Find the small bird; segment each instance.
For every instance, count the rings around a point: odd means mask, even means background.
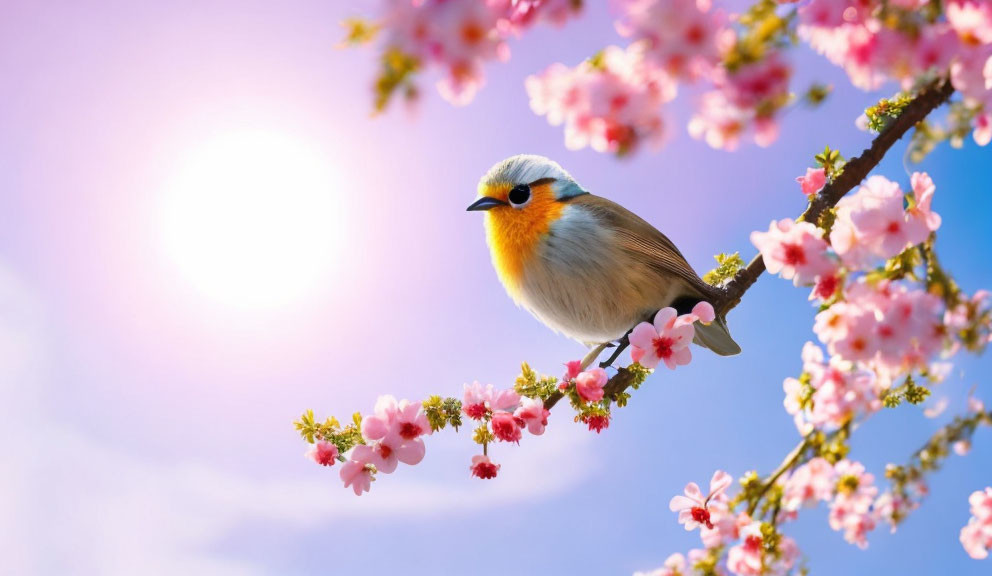
[[[493,264],[504,287],[513,300],[553,330],[592,347],[620,340],[637,322],[650,321],[659,309],[670,306],[684,314],[700,301],[716,302],[722,291],[702,281],[670,239],[648,223],[616,203],[586,191],[555,161],[536,155],[516,155],[493,166],[478,184],[479,198],[468,207],[467,211],[485,211],[485,226]],[[741,350],[731,336],[723,317],[707,325],[697,324],[695,342],[721,355],[735,355]]]

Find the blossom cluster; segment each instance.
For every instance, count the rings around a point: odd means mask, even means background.
[[[351,487],[356,495],[368,492],[376,473],[392,474],[400,464],[417,465],[425,456],[425,446],[422,436],[431,434],[432,430],[420,402],[398,401],[391,395],[379,396],[374,408],[374,413],[361,419],[360,430],[364,442],[355,446],[344,454],[344,462],[339,473],[345,488]],[[334,462],[326,458],[332,450],[327,441],[321,441],[307,454],[320,464],[327,466]]]
[[[969,299],[939,270],[928,243],[942,221],[931,205],[935,187],[927,173],[913,173],[910,192],[904,192],[898,184],[880,176],[870,176],[854,194],[844,197],[820,223],[786,220],[773,222],[767,232],[753,232],[752,241],[761,253],[767,270],[799,285],[812,286],[811,298],[821,305],[813,329],[829,356],[826,360],[822,348],[808,342],[803,350],[802,377],[785,379],[785,408],[795,418],[798,430],[805,435],[814,429],[833,429],[876,412],[886,400],[891,402],[897,378],[908,377],[902,393],[916,392],[910,377],[915,373],[928,375],[937,355],[952,353],[963,345],[975,350],[988,342],[988,297],[981,292]],[[827,183],[822,167],[798,179],[805,193],[814,194]],[[905,398],[915,403],[926,397],[909,395]]]
[[[687,483],[683,494],[674,496],[669,503],[669,509],[678,514],[678,521],[689,531],[699,529],[703,548],[691,550],[686,556],[675,554],[669,557],[661,568],[648,573],[638,572],[635,576],[670,576],[688,574],[690,569],[705,573],[724,573],[724,568],[732,574],[747,576],[786,574],[795,567],[799,558],[799,548],[793,539],[780,533],[773,524],[753,518],[750,512],[735,513],[734,509],[739,500],[730,498],[727,491],[732,484],[732,478],[725,472],[718,470],[711,477],[708,493],[704,494],[696,483]]]
[[[884,2],[880,0],[813,0],[798,7],[798,34],[814,49],[845,70],[854,85],[867,90],[878,88],[885,80],[896,80],[908,91],[921,80],[950,73],[951,82],[974,111],[975,140],[984,146],[992,137],[992,85],[992,65],[988,64],[992,51],[992,4],[987,0],[953,0],[937,3],[920,0],[904,0]]]
[[[334,417],[318,424],[309,410],[295,426],[311,445],[305,456],[317,464],[330,467],[341,461],[340,477],[345,487],[360,495],[369,490],[378,473],[391,474],[402,464],[415,465],[423,460],[426,450],[423,437],[449,425],[456,429],[467,419],[476,422],[471,438],[482,447],[482,454],[473,455],[469,471],[472,476],[483,479],[496,478],[501,466],[490,458],[490,444],[497,442],[519,444],[526,432],[534,436],[543,435],[551,412],[545,403],[553,396],[567,397],[576,412],[576,419],[598,434],[609,427],[612,404],[625,405],[628,394],[622,391],[606,392],[610,377],[604,367],[588,367],[591,360],[566,362],[566,372],[561,379],[538,375],[525,363],[512,389],[476,382],[464,385],[462,399],[433,396],[424,402],[398,401],[391,395],[380,396],[371,415],[354,414],[353,423],[343,427]],[[695,322],[709,323],[715,320],[715,311],[708,302],[700,302],[687,314],[679,315],[673,307],[660,310],[652,323],[644,322],[633,329],[630,336],[632,364],[622,369],[631,378],[629,385],[636,388],[657,365],[664,363],[671,369],[689,363],[692,355],[688,347],[695,336]]]
[[[702,85],[687,131],[715,148],[734,150],[746,135],[763,147],[777,139],[780,111],[798,100],[790,87],[794,69],[786,53],[798,38],[847,72],[853,85],[870,91],[889,81],[896,82],[909,92],[939,78],[948,77],[963,99],[955,104],[954,122],[972,127],[975,141],[984,146],[992,137],[992,0],[950,0],[938,3],[921,0],[811,0],[803,2],[759,0],[742,13],[732,13],[708,0],[612,0],[616,30],[630,44],[606,48],[575,67],[557,63],[525,80],[532,110],[554,125],[564,125],[566,146],[622,154],[662,143],[668,131],[664,105],[675,97],[679,84]],[[375,83],[376,109],[383,110],[397,93],[414,100],[420,93],[415,78],[427,69],[439,73],[437,88],[443,98],[459,106],[470,102],[485,81],[485,64],[510,58],[509,41],[542,22],[562,26],[582,11],[583,0],[384,0],[375,20],[350,19],[348,41],[356,44],[382,38],[381,67]],[[815,84],[806,92],[803,101],[817,105],[830,90]]]
[[[462,410],[467,417],[480,423],[474,434],[475,441],[483,446],[484,453],[473,457],[470,471],[473,476],[484,479],[496,478],[500,466],[492,462],[488,455],[488,444],[494,440],[519,444],[525,430],[534,435],[540,435],[544,433],[550,414],[540,398],[523,398],[512,389],[497,390],[491,384],[485,385],[476,382],[464,387]]]
[[[572,150],[589,146],[600,152],[609,152],[622,155],[632,152],[642,143],[657,146],[665,137],[665,123],[662,116],[662,105],[676,97],[676,85],[671,76],[644,57],[645,46],[635,44],[625,49],[614,46],[607,47],[594,57],[572,68],[559,63],[551,66],[542,73],[528,77],[525,83],[533,112],[546,117],[551,125],[565,125],[565,145]]]
[[[983,490],[972,493],[969,499],[971,517],[966,526],[961,529],[960,540],[966,551],[972,558],[979,559],[987,558],[992,547],[992,487],[987,487]]]
[[[383,36],[382,69],[376,81],[376,106],[382,110],[396,92],[403,91],[408,98],[415,98],[418,93],[412,77],[425,68],[437,70],[441,77],[436,86],[442,97],[455,105],[464,105],[471,101],[484,82],[484,63],[495,60],[506,61],[510,55],[508,40],[541,22],[561,25],[581,11],[582,0],[484,0],[468,2],[445,0],[384,0],[382,12],[375,22],[353,21],[350,37],[357,42],[370,41],[376,34],[372,32],[357,34],[355,28],[375,31]]]
[[[547,117],[552,126],[564,123],[566,143],[571,149],[591,146],[597,151],[623,154],[634,150],[640,142],[658,145],[664,136],[662,105],[674,98],[679,83],[707,82],[712,88],[700,97],[700,104],[689,124],[689,133],[717,148],[734,149],[747,129],[753,127],[758,144],[769,145],[777,135],[776,112],[788,103],[791,66],[780,51],[781,34],[758,36],[751,29],[780,29],[784,21],[774,11],[774,4],[764,4],[762,10],[751,10],[750,26],[736,24],[725,11],[713,8],[709,0],[614,0],[618,32],[632,41],[628,48],[611,47],[573,68],[558,63],[527,79],[526,86],[534,113]]]

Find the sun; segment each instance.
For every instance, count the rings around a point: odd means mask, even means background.
[[[283,135],[265,132],[239,132],[227,134],[194,146],[185,157],[164,198],[164,247],[188,281],[203,295],[229,305],[247,308],[279,307],[295,302],[313,292],[333,267],[342,249],[341,187],[329,159],[315,147]]]

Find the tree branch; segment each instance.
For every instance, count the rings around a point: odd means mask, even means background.
[[[913,127],[950,98],[955,89],[947,79],[938,79],[927,86],[908,104],[900,115],[889,123],[860,155],[849,160],[844,166],[843,171],[825,186],[810,202],[800,219],[816,223],[824,212],[836,205],[845,195],[861,183],[882,160],[891,147]],[[766,269],[760,253],[725,286],[723,296],[714,306],[718,315],[723,316],[739,304],[743,295],[757,280]],[[613,399],[628,388],[634,379],[634,374],[625,368],[620,368],[604,387],[606,397]],[[546,410],[551,408],[564,396],[559,392],[554,392],[544,403]]]
[[[824,212],[833,207],[849,192],[861,183],[882,160],[889,149],[913,127],[950,98],[955,90],[949,81],[940,78],[926,87],[903,111],[899,116],[888,124],[862,153],[845,164],[842,172],[830,182],[815,196],[799,219],[816,224]],[[723,316],[739,303],[743,295],[756,281],[765,270],[763,259],[758,255],[726,285],[726,297],[716,308],[718,315]]]

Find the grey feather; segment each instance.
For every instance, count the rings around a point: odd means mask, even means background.
[[[705,347],[722,356],[731,356],[741,353],[741,347],[733,340],[724,318],[718,318],[712,323],[706,326],[698,322],[695,326],[695,337],[693,341],[698,345]]]

